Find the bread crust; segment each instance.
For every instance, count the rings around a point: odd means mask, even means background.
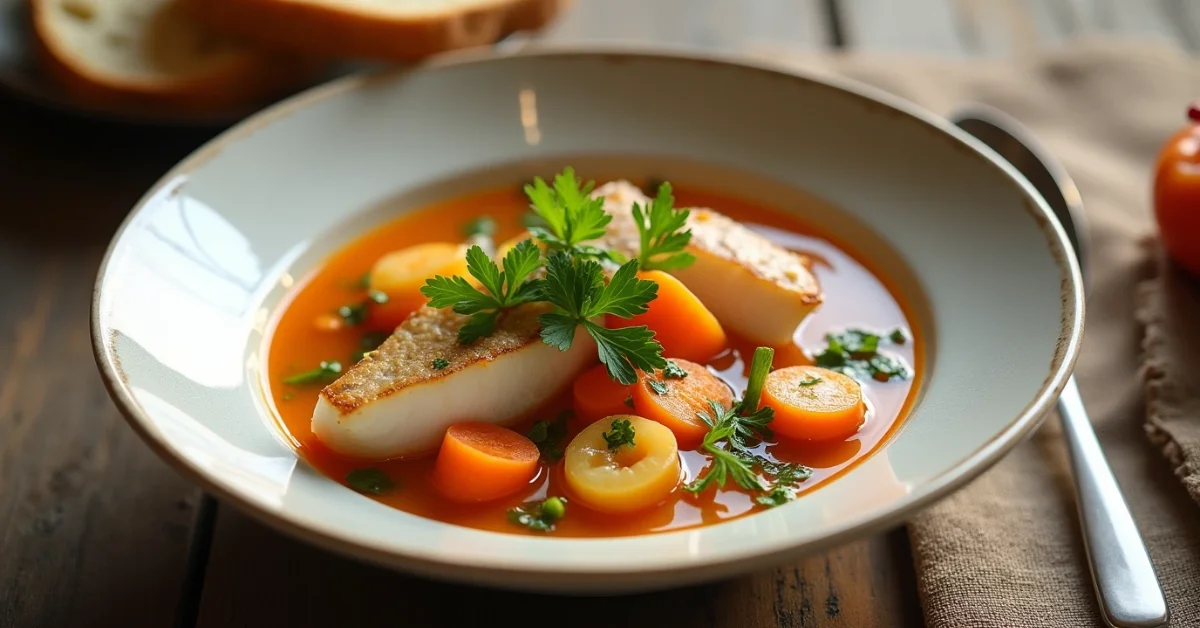
[[[411,16],[327,3],[323,0],[185,0],[200,18],[218,30],[283,50],[334,57],[349,57],[399,62],[416,61],[436,53],[491,44],[514,32],[540,28],[557,16],[570,0],[474,0],[468,8]]]
[[[31,16],[37,56],[43,68],[72,99],[88,105],[112,109],[167,108],[173,111],[210,112],[229,110],[264,104],[272,97],[280,96],[314,78],[325,62],[315,59],[250,50],[206,71],[177,76],[145,78],[103,71],[87,63],[81,52],[71,50],[56,35],[52,23],[51,0],[31,0]]]

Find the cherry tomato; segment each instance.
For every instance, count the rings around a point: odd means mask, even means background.
[[[1158,158],[1154,183],[1154,209],[1162,243],[1170,256],[1177,264],[1192,274],[1200,278],[1200,100],[1189,107],[1188,116],[1191,122],[1188,126],[1179,130],[1163,147]]]

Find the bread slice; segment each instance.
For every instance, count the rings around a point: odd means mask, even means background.
[[[90,104],[119,107],[167,107],[177,110],[220,110],[260,103],[314,75],[319,63],[289,54],[269,53],[220,34],[195,19],[188,8],[177,0],[31,0],[34,30],[46,67],[70,94]]]
[[[491,44],[514,32],[540,28],[556,16],[569,0],[188,0],[200,17],[222,31],[285,50],[329,56],[404,62],[415,61],[436,53]]]

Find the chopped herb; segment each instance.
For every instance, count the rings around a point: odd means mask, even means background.
[[[286,401],[291,401],[295,397],[293,393],[287,393],[283,395],[283,400]]]
[[[342,366],[340,362],[336,361],[322,361],[317,368],[288,377],[282,380],[284,384],[291,385],[303,385],[315,383],[327,383],[336,380],[342,371]]]
[[[629,420],[623,419],[614,419],[610,426],[612,431],[601,433],[610,450],[614,450],[619,448],[623,445],[627,445],[631,447],[635,447],[635,431]]]
[[[798,383],[802,387],[810,387],[819,384],[822,380],[823,382],[822,378],[811,376],[802,381]]]
[[[624,403],[627,407],[633,408],[634,406],[632,395],[630,394],[625,398]]]
[[[433,360],[432,367],[436,370],[442,370],[446,368],[450,365],[450,362],[444,358],[439,357]]]
[[[532,501],[526,502],[517,507],[508,510],[508,519],[511,523],[524,526],[536,531],[545,532],[552,532],[555,528],[555,523],[565,515],[567,501],[566,497],[549,497],[542,501]]]
[[[350,487],[361,493],[376,495],[387,493],[396,487],[396,483],[384,472],[376,468],[365,468],[351,471],[346,475],[346,480]]]
[[[553,420],[536,421],[527,434],[527,436],[538,448],[544,461],[550,464],[557,462],[564,455],[563,442],[567,434],[567,421],[572,414],[570,411],[563,411]]]
[[[668,394],[669,390],[667,386],[664,382],[658,380],[650,379],[648,383],[650,387],[655,393],[659,395],[663,395]]]
[[[529,231],[548,246],[550,250],[565,251],[576,257],[606,257],[602,250],[584,243],[604,236],[606,227],[613,217],[603,210],[604,198],[591,198],[594,182],[584,183],[576,177],[573,168],[568,167],[555,176],[552,187],[539,177],[535,178],[532,184],[527,184],[524,189],[531,202],[531,210],[546,224],[529,226]]]
[[[462,232],[465,237],[493,237],[496,231],[496,221],[490,215],[481,215],[470,221],[463,226]]]
[[[900,328],[897,328],[890,333],[889,338],[893,344],[904,344],[907,340],[907,335],[904,329]]]
[[[837,334],[826,334],[827,348],[815,357],[815,365],[856,377],[866,377],[882,382],[886,382],[892,379],[906,379],[909,375],[908,368],[897,358],[879,352],[881,337],[877,334],[853,329]]]
[[[774,411],[769,407],[758,408],[761,391],[770,368],[774,351],[766,347],[760,347],[755,352],[751,363],[749,383],[743,400],[727,410],[716,401],[709,401],[712,414],[701,412],[697,415],[710,426],[710,431],[704,437],[701,449],[713,456],[712,465],[704,476],[698,478],[684,488],[688,491],[699,494],[715,483],[717,487],[723,487],[729,476],[742,488],[763,493],[767,488],[753,469],[756,457],[749,451],[753,441],[770,439],[774,437],[767,424],[774,418]]]
[[[574,261],[563,251],[554,251],[547,260],[547,274],[542,289],[544,298],[556,307],[556,312],[540,315],[541,337],[545,343],[565,351],[571,347],[577,326],[582,325],[597,344],[600,359],[611,378],[625,385],[633,385],[637,380],[636,370],[650,371],[664,368],[666,363],[662,356],[662,347],[654,338],[654,333],[644,325],[609,329],[595,323],[594,319],[610,314],[623,318],[629,318],[647,311],[648,305],[657,295],[657,283],[636,278],[638,264],[636,259],[621,265],[608,282],[604,283],[604,273],[599,263],[593,260]]]
[[[682,379],[687,377],[688,375],[687,371],[682,368],[675,362],[667,359],[666,366],[663,370],[663,376],[667,379]]]
[[[795,498],[798,485],[812,476],[812,469],[796,463],[785,463],[772,461],[760,456],[756,456],[755,461],[766,475],[773,479],[771,489],[763,495],[758,496],[755,501],[762,505],[770,507],[781,505]]]
[[[351,284],[351,289],[364,290],[370,289],[370,273],[366,272]]]
[[[366,320],[367,312],[367,307],[366,302],[350,305],[343,305],[337,309],[337,313],[343,320],[347,326],[356,326],[361,324]]]
[[[457,313],[470,316],[470,320],[459,329],[458,338],[461,344],[469,344],[494,332],[497,317],[501,309],[512,307],[539,299],[539,280],[528,278],[540,265],[541,252],[530,239],[519,243],[507,252],[502,262],[503,270],[478,246],[471,246],[466,255],[468,271],[485,289],[477,289],[461,276],[446,277],[440,275],[426,281],[420,292],[429,299],[429,305],[437,308],[450,307]]]
[[[691,265],[696,259],[693,255],[684,251],[692,236],[690,229],[685,229],[690,210],[686,209],[677,209],[673,207],[674,200],[670,183],[664,182],[659,186],[657,195],[647,208],[635,203],[631,210],[640,236],[639,263],[642,270],[670,270],[684,268]]]

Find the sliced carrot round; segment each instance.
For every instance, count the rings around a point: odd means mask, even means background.
[[[436,275],[452,276],[456,275],[467,276],[465,249],[461,244],[442,242],[433,242],[415,245],[386,254],[377,260],[369,275],[369,289],[387,294],[388,299],[386,304],[371,304],[369,312],[371,325],[383,328],[393,328],[399,326],[410,313],[425,304],[426,300],[420,291],[426,280]]]
[[[479,502],[497,499],[511,494],[528,485],[538,471],[539,451],[534,443],[524,436],[501,426],[482,422],[466,422],[453,425],[447,429],[435,463],[433,484],[449,498],[461,502]]]
[[[823,368],[810,366],[793,366],[771,372],[767,377],[762,396],[762,403],[774,409],[775,415],[769,426],[777,435],[799,440],[824,440],[843,439],[855,434],[865,421],[866,409],[861,385],[849,376]]]
[[[727,344],[726,334],[717,319],[693,293],[681,282],[670,274],[660,271],[652,270],[639,273],[639,278],[658,283],[657,297],[649,304],[647,312],[628,319],[612,316],[607,317],[606,325],[611,328],[645,325],[655,332],[655,339],[664,347],[663,356],[701,362],[706,362],[724,350]]]
[[[578,417],[587,423],[612,415],[622,414],[631,411],[632,406],[626,402],[630,399],[630,387],[614,381],[609,375],[605,366],[600,364],[587,371],[573,382],[574,407]]]
[[[707,370],[705,366],[682,359],[673,359],[674,363],[688,375],[681,378],[666,377],[663,371],[649,375],[643,374],[637,383],[631,387],[635,413],[664,425],[674,433],[680,449],[694,449],[701,444],[710,427],[698,416],[698,412],[712,413],[709,401],[715,401],[725,408],[732,407],[733,394],[729,386]]]

